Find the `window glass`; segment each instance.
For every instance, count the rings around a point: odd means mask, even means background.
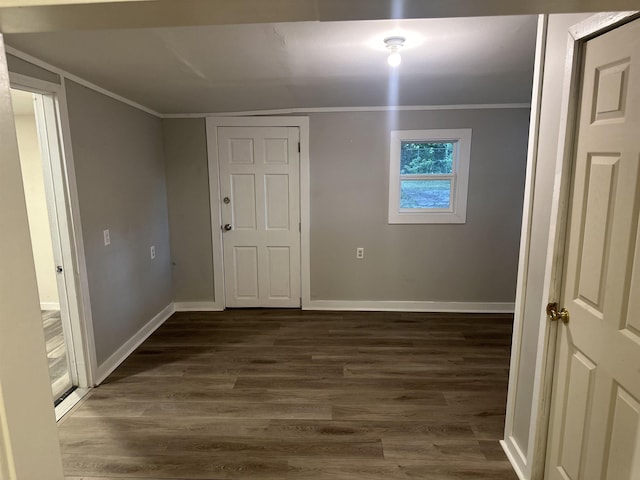
[[[416,175],[453,174],[453,162],[454,142],[401,142],[400,175]]]
[[[400,205],[400,209],[422,209],[426,208],[437,209],[446,209],[450,208],[451,202],[451,180],[401,180]]]

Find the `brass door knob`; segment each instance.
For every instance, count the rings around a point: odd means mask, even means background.
[[[552,321],[556,321],[560,320],[564,323],[567,324],[570,318],[569,311],[565,308],[558,310],[558,304],[555,302],[547,304],[546,311],[548,318]]]

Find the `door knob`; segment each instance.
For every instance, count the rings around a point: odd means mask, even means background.
[[[228,197],[224,197],[223,201],[225,204],[229,204],[230,202],[230,198]]]
[[[547,304],[546,311],[548,318],[552,321],[556,321],[560,320],[564,323],[567,324],[570,318],[569,311],[565,308],[558,310],[558,304],[555,302]]]
[[[58,273],[62,273],[63,271],[63,267],[61,266],[56,266],[56,272]]]
[[[224,227],[223,227],[225,231],[229,231],[232,230],[232,226],[229,224],[225,224]]]

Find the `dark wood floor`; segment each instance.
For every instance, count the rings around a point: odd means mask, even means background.
[[[113,479],[372,480],[418,479],[437,480],[513,480],[517,479],[500,448],[504,419],[512,319],[508,316],[384,313],[303,312],[295,310],[230,310],[220,313],[176,313],[129,358],[89,399],[59,425],[65,473],[71,479]]]

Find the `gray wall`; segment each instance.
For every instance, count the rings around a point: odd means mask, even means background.
[[[214,288],[211,224],[209,197],[208,167],[205,119],[163,119],[163,125],[167,178],[167,189],[169,200],[169,213],[173,283],[173,300],[177,302],[202,301],[215,301]]]
[[[512,435],[514,441],[523,452],[527,452],[529,444],[529,435],[533,396],[533,382],[536,365],[536,359],[541,321],[546,318],[543,312],[544,301],[543,297],[544,279],[555,171],[557,157],[561,102],[569,27],[591,16],[591,14],[549,15],[545,55],[538,146],[535,175],[532,221],[530,234],[531,239],[522,325],[521,346],[518,369]]]
[[[397,114],[397,129],[473,128],[467,224],[461,225],[387,225],[389,143],[390,117],[385,112],[310,113],[311,211],[311,295],[313,300],[365,300],[495,302],[514,302],[524,178],[529,111],[525,109],[401,112]],[[206,170],[204,123],[200,120],[174,119],[164,121],[170,215],[174,269],[174,301],[211,301],[213,297],[208,189]],[[365,247],[365,260],[355,260],[355,247]]]
[[[102,363],[172,301],[167,203],[161,121],[148,114],[67,80],[66,85],[72,144],[78,192],[98,363]],[[110,229],[111,244],[105,248],[103,241],[103,229]],[[150,260],[150,245],[156,246],[156,259]]]
[[[495,110],[406,111],[397,113],[397,121],[393,124],[393,115],[385,112],[311,114],[310,123],[311,191],[311,299],[488,302],[514,302],[526,154],[526,148],[529,110],[525,109]],[[388,199],[389,130],[429,129],[433,128],[473,128],[472,137],[467,222],[460,225],[391,225],[387,223]],[[355,247],[365,247],[365,260],[355,260]]]

